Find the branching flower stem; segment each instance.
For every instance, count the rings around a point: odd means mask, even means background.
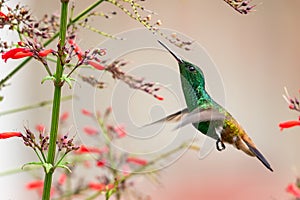
[[[63,65],[65,61],[64,49],[66,37],[67,28],[68,12],[68,1],[61,1],[61,18],[60,22],[59,41],[58,57],[57,62],[55,75],[54,88],[55,86],[54,92],[52,112],[51,126],[50,133],[49,149],[48,150],[47,163],[53,166],[55,165],[54,160],[55,162],[56,145],[58,129],[59,121],[59,117],[61,100],[62,78],[64,66]],[[42,199],[45,200],[50,200],[50,194],[52,182],[52,177],[54,172],[54,168],[47,173],[45,169],[45,174],[43,194]]]

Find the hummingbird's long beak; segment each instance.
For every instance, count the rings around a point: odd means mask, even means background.
[[[158,43],[162,45],[172,56],[176,59],[178,63],[183,63],[183,60],[172,51],[172,50],[159,40],[158,39]]]

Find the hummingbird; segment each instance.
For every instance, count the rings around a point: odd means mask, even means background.
[[[202,70],[196,65],[184,60],[177,55],[169,48],[165,44],[158,40],[158,41],[176,60],[178,62],[181,80],[181,84],[187,107],[186,108],[150,124],[149,125],[165,121],[177,121],[181,120],[175,129],[191,124],[200,132],[216,140],[216,149],[220,151],[224,150],[226,147],[224,143],[230,144],[252,157],[256,157],[265,167],[271,171],[273,170],[268,162],[245,131],[233,116],[224,108],[215,101],[207,92],[205,86],[205,79]]]

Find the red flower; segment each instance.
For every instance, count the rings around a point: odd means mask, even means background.
[[[111,184],[105,185],[104,183],[100,183],[90,182],[88,185],[89,188],[95,190],[100,190],[100,191],[112,189],[114,186],[115,185]]]
[[[126,136],[125,126],[123,125],[120,125],[116,126],[113,128],[115,133],[117,133],[118,137],[118,138],[122,138],[122,137]]]
[[[36,125],[35,129],[40,132],[43,133],[45,130],[45,126],[43,124],[40,124]]]
[[[65,112],[60,116],[60,120],[62,124],[63,123],[69,118],[69,112]]]
[[[101,153],[104,152],[100,149],[95,147],[87,147],[83,145],[81,145],[79,149],[76,151],[74,151],[78,154],[91,153]]]
[[[300,121],[285,121],[287,122],[283,122],[279,124],[280,129],[281,131],[286,128],[290,128],[296,126],[300,126]]]
[[[104,66],[96,62],[89,60],[86,62],[93,67],[98,70],[102,70],[106,69]]]
[[[7,15],[6,15],[2,12],[0,12],[0,18],[4,19],[6,22],[8,19]]]
[[[66,174],[61,174],[58,180],[58,184],[62,185],[66,182],[67,176]]]
[[[299,198],[300,198],[300,189],[293,183],[292,183],[287,186],[286,191],[294,196],[294,197]]]
[[[26,188],[29,190],[41,188],[43,187],[44,183],[42,180],[34,180],[36,181],[32,181],[26,184]]]
[[[53,52],[53,49],[45,49],[47,50],[43,50],[38,53],[39,56],[41,57],[45,57],[49,54]]]
[[[31,49],[25,48],[16,48],[12,49],[2,54],[2,60],[3,58],[6,63],[7,59],[11,58],[12,59],[17,59],[26,57],[31,56],[33,56],[33,53],[29,50]]]
[[[82,58],[84,55],[84,54],[78,45],[76,44],[74,39],[69,39],[68,42],[73,48],[78,58],[78,60],[82,60]]]
[[[95,128],[90,126],[85,126],[83,129],[86,134],[90,135],[94,135],[98,134],[98,129]]]
[[[106,185],[102,183],[100,183],[90,182],[88,185],[89,188],[95,190],[100,190],[100,191],[104,190]]]
[[[15,48],[8,51],[2,54],[2,59],[4,59],[5,63],[9,58],[14,59],[19,59],[21,58],[33,56],[34,54],[31,50],[27,48],[19,47],[20,48]],[[46,49],[48,50],[43,50],[39,52],[38,51],[38,55],[41,57],[44,57],[48,55],[50,53],[54,51],[51,49]]]
[[[43,188],[44,182],[41,180],[34,180],[36,181],[32,181],[26,184],[26,188],[29,190],[37,190],[38,193],[41,197],[43,193]],[[51,186],[50,195],[50,196],[54,196],[53,195],[55,191],[56,190],[52,187]]]
[[[142,159],[134,157],[128,157],[126,160],[126,162],[135,164],[145,166],[143,165],[147,165],[148,161],[147,163],[147,160]]]
[[[164,99],[164,98],[155,94],[153,96],[157,99],[161,101],[165,100]]]
[[[94,115],[90,112],[90,111],[86,109],[82,109],[81,111],[83,115],[90,116]]]
[[[96,166],[99,167],[104,167],[106,163],[106,160],[99,160],[96,162]]]
[[[22,133],[20,132],[3,132],[5,133],[0,133],[0,139],[5,139],[13,137],[21,137],[22,135]]]

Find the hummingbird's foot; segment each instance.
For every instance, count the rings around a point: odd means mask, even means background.
[[[221,151],[225,149],[226,148],[224,143],[219,139],[216,141],[216,147],[218,151]]]

